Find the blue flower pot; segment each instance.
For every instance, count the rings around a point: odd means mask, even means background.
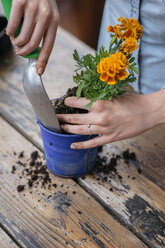
[[[43,142],[45,155],[47,166],[48,169],[54,174],[61,177],[69,178],[78,177],[82,176],[91,172],[95,165],[97,153],[97,148],[93,148],[80,150],[75,150],[70,148],[71,143],[76,142],[88,140],[92,138],[96,137],[96,135],[88,136],[90,135],[69,135],[56,133],[51,131],[47,129],[37,120],[38,123],[40,127],[41,135]]]

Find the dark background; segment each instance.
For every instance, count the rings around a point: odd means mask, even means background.
[[[67,30],[74,35],[92,47],[96,49],[101,21],[103,10],[105,0],[57,0],[57,2],[60,14],[60,26]]]

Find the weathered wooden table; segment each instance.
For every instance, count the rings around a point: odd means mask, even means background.
[[[42,158],[43,150],[40,134],[33,111],[24,93],[22,85],[22,76],[27,60],[13,54],[9,59],[1,57],[0,74],[0,248],[32,247],[37,248],[82,247],[100,248],[109,247],[123,247],[127,248],[142,247],[165,247],[165,148],[165,126],[161,126],[135,138],[111,144],[104,146],[102,154],[108,157],[119,154],[128,149],[136,154],[138,160],[125,161],[120,159],[116,168],[119,176],[112,176],[111,172],[104,178],[98,180],[97,175],[90,175],[76,180],[59,178],[51,174],[51,184],[56,187],[49,186],[43,187],[36,183],[31,187],[27,187],[27,176],[22,173],[24,163],[28,163],[30,154],[37,149]],[[75,48],[82,54],[92,50],[63,30],[59,29],[54,49],[46,72],[42,78],[50,98],[63,95],[68,87],[73,86],[72,77],[74,69],[74,62],[72,58],[72,53]],[[18,192],[16,187],[20,184],[26,185],[22,192]],[[18,159],[18,155],[24,150],[24,157]],[[14,164],[17,171],[12,170]]]

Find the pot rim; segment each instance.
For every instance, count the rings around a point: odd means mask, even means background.
[[[87,137],[91,135],[74,134],[69,134],[71,135],[67,134],[62,134],[55,132],[52,131],[43,126],[37,117],[36,116],[37,122],[37,123],[47,132],[51,134],[55,134],[60,137],[60,136],[73,137],[78,137],[85,136],[83,137],[87,136]]]

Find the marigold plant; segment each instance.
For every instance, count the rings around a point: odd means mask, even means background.
[[[114,26],[108,26],[107,31],[111,33],[110,40],[109,50],[107,51],[103,46],[94,55],[90,54],[85,55],[80,58],[77,51],[75,49],[73,56],[76,62],[77,69],[75,70],[76,74],[73,78],[78,87],[76,95],[78,97],[84,96],[91,101],[87,106],[89,109],[92,105],[92,103],[98,100],[105,100],[110,99],[110,100],[114,97],[118,97],[126,92],[126,87],[128,84],[136,81],[135,73],[138,74],[138,69],[136,66],[135,59],[132,55],[134,51],[138,48],[138,44],[139,40],[142,36],[142,27],[136,19],[132,18],[130,19],[121,17],[117,20],[122,23]]]

